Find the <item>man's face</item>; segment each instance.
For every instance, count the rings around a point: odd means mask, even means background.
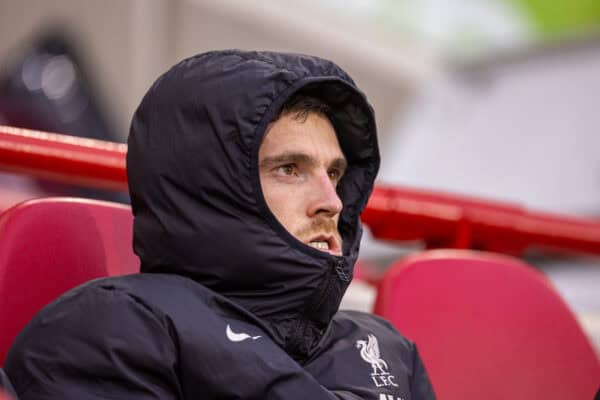
[[[347,164],[337,139],[334,128],[326,116],[310,112],[306,120],[295,118],[294,112],[283,115],[268,127],[259,151],[259,170],[261,186],[267,205],[278,220],[292,235],[304,243],[321,250],[336,255],[342,255],[341,240],[337,227],[339,215],[342,209],[342,203],[336,192],[336,187],[345,171]]]

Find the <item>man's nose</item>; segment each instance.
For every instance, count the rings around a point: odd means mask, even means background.
[[[332,217],[340,213],[343,206],[342,202],[337,193],[335,185],[331,180],[328,174],[324,173],[325,174],[319,174],[315,179],[311,189],[312,193],[309,195],[311,199],[308,209],[308,216],[311,217],[318,215],[324,215]]]

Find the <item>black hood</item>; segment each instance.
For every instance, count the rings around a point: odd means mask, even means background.
[[[379,164],[379,159],[373,110],[352,80],[341,68],[327,60],[303,55],[262,52],[218,51],[198,55],[180,62],[159,78],[146,94],[133,118],[128,144],[127,167],[134,219],[134,250],[140,256],[143,273],[169,273],[187,276],[235,302],[263,321],[277,341],[298,359],[305,358],[318,340],[338,307],[343,294],[352,277],[362,231],[359,216],[371,192]],[[278,114],[282,105],[292,94],[300,89],[327,102],[333,111],[329,114],[349,166],[337,190],[344,205],[339,220],[339,228],[343,241],[343,257],[334,256],[310,247],[291,236],[275,218],[266,205],[260,186],[258,167],[258,150],[267,126]]]

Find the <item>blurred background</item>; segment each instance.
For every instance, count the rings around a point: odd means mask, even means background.
[[[237,0],[0,0],[0,123],[114,141],[126,141],[129,121],[143,94],[158,75],[180,59],[202,51],[225,48],[264,49],[309,53],[335,60],[351,74],[376,107],[383,161],[379,182],[474,196],[507,202],[535,210],[600,220],[600,35],[600,0],[332,0],[245,1]],[[600,350],[600,264],[595,257],[528,253],[526,259],[544,271],[554,282]],[[127,202],[127,195],[73,188],[1,172],[0,177],[0,210],[23,199],[49,194],[68,193]],[[362,254],[364,262],[377,274],[401,255],[422,247],[421,243],[391,244],[372,240],[367,232]],[[370,310],[375,289],[355,284],[345,305]]]

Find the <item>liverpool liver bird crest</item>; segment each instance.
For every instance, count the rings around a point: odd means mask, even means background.
[[[360,355],[364,361],[370,363],[373,370],[371,376],[383,375],[387,375],[390,373],[386,371],[388,369],[388,365],[380,356],[380,352],[378,342],[376,337],[372,334],[368,334],[368,341],[362,340],[358,340],[355,347],[360,348]]]

